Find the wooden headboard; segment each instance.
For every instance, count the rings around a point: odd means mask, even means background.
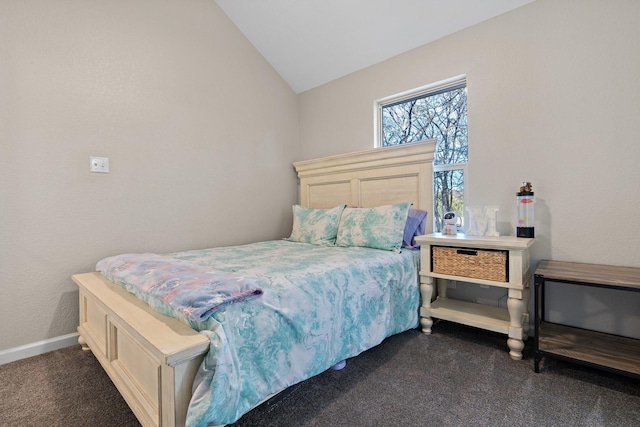
[[[432,190],[432,165],[435,147],[435,139],[422,142],[386,147],[298,162],[293,163],[298,176],[300,188],[299,203],[303,206],[317,208],[328,208],[343,204],[361,207],[372,207],[396,203],[412,202],[415,208],[426,210],[431,216],[433,203]],[[432,221],[428,220],[425,232],[432,233]]]

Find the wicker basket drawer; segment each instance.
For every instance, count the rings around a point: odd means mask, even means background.
[[[508,282],[508,251],[504,250],[483,250],[467,248],[436,246],[431,246],[431,267],[433,273],[495,281],[500,282]]]

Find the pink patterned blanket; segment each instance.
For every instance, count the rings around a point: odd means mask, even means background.
[[[96,268],[103,276],[114,282],[119,284],[149,304],[149,297],[162,301],[191,320],[200,321],[207,319],[213,313],[229,304],[261,296],[263,291],[251,281],[232,273],[214,270],[187,261],[155,254],[144,253],[142,254],[124,254],[106,258],[98,262]]]

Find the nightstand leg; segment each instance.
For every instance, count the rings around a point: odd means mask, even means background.
[[[431,334],[431,328],[433,324],[433,321],[429,314],[431,306],[431,302],[433,295],[434,288],[433,283],[434,279],[430,277],[424,277],[420,277],[422,281],[420,287],[421,296],[422,300],[422,304],[420,310],[420,317],[421,315],[420,323],[422,327],[422,332],[426,334]]]
[[[438,279],[433,279],[435,282],[437,286],[438,293],[437,298],[440,299],[446,299],[447,297],[447,291],[449,283],[449,279],[445,279],[437,278]]]
[[[524,348],[524,343],[522,339],[523,335],[523,315],[525,308],[521,293],[513,290],[509,290],[509,296],[507,302],[507,306],[510,318],[509,334],[509,338],[507,341],[510,351],[510,355],[513,360],[522,360],[522,351]]]
[[[525,287],[523,290],[523,302],[524,310],[522,323],[523,327],[523,336],[522,338],[524,342],[528,339],[530,330],[530,314],[528,310],[529,302],[531,294],[531,291],[529,287]]]

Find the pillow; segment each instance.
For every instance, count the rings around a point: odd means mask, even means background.
[[[308,208],[297,205],[293,205],[293,225],[291,235],[286,240],[297,242],[310,243],[320,245],[334,245],[336,237],[339,221],[342,213],[346,205],[342,205],[329,209],[320,209]]]
[[[425,228],[427,216],[427,212],[422,210],[414,209],[409,209],[407,220],[404,230],[403,239],[403,247],[412,249],[419,248],[420,244],[415,241],[415,236],[423,235]]]
[[[402,244],[404,229],[411,203],[402,203],[371,208],[345,208],[341,216],[336,239],[336,246],[354,246],[367,247],[392,251],[400,252]]]

